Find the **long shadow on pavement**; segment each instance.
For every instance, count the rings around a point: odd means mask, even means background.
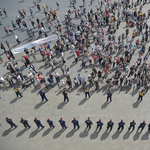
[[[78,105],[83,105],[88,99],[89,98],[85,98],[81,101],[80,101]]]
[[[57,109],[63,109],[63,107],[68,103],[62,102],[57,106]]]
[[[36,105],[35,105],[34,109],[39,109],[42,105],[46,103],[46,101],[44,102],[41,101],[41,102]]]
[[[72,129],[71,131],[67,133],[66,138],[69,138],[73,136],[74,134],[78,129]]]
[[[102,134],[101,139],[101,141],[106,140],[109,135],[111,131],[108,132],[107,128],[106,131]]]
[[[29,136],[29,138],[32,138],[36,136],[43,128],[42,127],[39,131],[38,129],[38,127],[36,130],[32,132]]]
[[[148,140],[149,138],[150,131],[147,131],[143,136],[142,134],[141,140]]]
[[[21,97],[17,98],[19,97],[16,97],[9,103],[12,104],[19,100]]]
[[[142,131],[138,132],[138,128],[134,136],[133,137],[134,142],[135,141],[139,139],[139,137],[142,132],[140,132]]]
[[[79,134],[80,139],[81,138],[84,138],[88,136],[88,131],[90,130],[87,130],[87,127],[84,131]]]
[[[43,132],[42,137],[47,136],[50,132],[51,131],[55,128],[48,128],[47,130]]]
[[[137,108],[139,106],[140,102],[136,101],[136,102],[132,104],[133,108]]]
[[[53,139],[55,139],[59,137],[60,137],[60,136],[65,130],[66,129],[62,129],[60,130],[56,133],[54,134]]]
[[[134,131],[129,132],[128,130],[123,136],[124,141],[125,140],[129,138],[130,136],[130,134]]]
[[[5,130],[2,135],[2,137],[5,137],[6,136],[16,128],[10,128],[6,130]]]
[[[101,109],[105,109],[108,105],[110,102],[105,102],[101,107]]]
[[[15,136],[17,137],[22,136],[25,132],[26,131],[29,129],[25,128],[23,130],[19,131],[17,135]]]
[[[122,131],[118,131],[118,129],[112,136],[113,141],[114,140],[118,138]]]
[[[96,130],[91,134],[90,139],[92,140],[97,138],[99,133],[100,133],[100,131],[96,131]]]

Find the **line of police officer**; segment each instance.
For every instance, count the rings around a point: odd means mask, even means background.
[[[86,125],[86,129],[88,132],[91,128],[91,125],[93,125],[92,120],[91,122],[90,117],[88,117],[88,118],[85,122],[87,126]],[[78,130],[80,128],[79,123],[79,121],[74,117],[72,121],[71,122],[73,123],[74,127],[75,130],[76,128],[76,126]],[[35,117],[34,121],[38,128],[43,128],[46,127],[42,125],[41,121],[36,118],[38,117]],[[17,127],[17,126],[10,118],[6,117],[6,121],[9,125],[10,123],[11,128],[15,127],[16,129]],[[20,124],[21,123],[23,124],[25,128],[28,128],[32,127],[28,124],[28,120],[21,118]],[[97,123],[96,132],[99,128],[99,132],[102,129],[103,123],[100,118],[96,123]],[[107,130],[111,131],[114,125],[114,123],[111,118],[110,120],[107,124]],[[121,128],[121,132],[124,128],[125,123],[121,118],[121,120],[118,124],[118,130],[119,132]],[[62,128],[63,129],[67,129],[67,127],[65,121],[64,122],[63,118],[60,118],[59,122]],[[132,132],[135,128],[135,126],[136,124],[134,119],[131,123],[130,121],[130,125],[128,129],[129,132],[132,127]],[[138,127],[138,130],[141,129],[141,131],[145,128],[146,124],[144,120]],[[54,128],[55,127],[53,123],[53,121],[48,118],[47,121],[48,125],[49,123],[50,128]],[[148,131],[150,131],[150,122],[148,126]]]

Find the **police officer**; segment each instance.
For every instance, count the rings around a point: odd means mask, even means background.
[[[121,118],[121,122],[118,123],[118,131],[119,131],[121,127],[121,132],[124,128],[125,122],[124,123],[122,119]]]
[[[44,128],[45,126],[42,125],[40,120],[37,119],[37,117],[35,117],[34,121],[38,128],[40,127]]]
[[[64,120],[62,119],[64,118],[60,118],[59,122],[63,130],[64,128],[67,129],[67,127]]]
[[[75,130],[77,125],[78,129],[80,128],[79,123],[79,122],[80,121],[76,120],[75,116],[72,121],[72,122],[74,126],[74,128]]]
[[[112,94],[110,90],[107,94],[107,103],[110,98],[110,103],[112,100]]]
[[[87,85],[84,90],[85,92],[85,98],[87,98],[87,94],[88,95],[90,99],[90,95],[89,90],[87,87]]]
[[[53,121],[48,118],[47,121],[48,125],[49,123],[50,128],[54,128],[56,126],[53,125]]]
[[[148,131],[150,131],[150,122],[148,126]]]
[[[13,119],[11,119],[7,117],[6,116],[6,121],[9,125],[10,123],[11,128],[15,127],[16,129],[17,127],[17,125],[11,120]]]
[[[131,123],[130,121],[130,125],[128,129],[129,132],[132,127],[132,132],[135,128],[135,126],[136,124],[134,119]]]
[[[68,103],[69,101],[68,93],[64,90],[63,92],[64,98],[64,102],[67,100]]]
[[[143,90],[141,91],[139,91],[139,95],[138,100],[139,102],[139,100],[142,101],[144,93]]]
[[[39,93],[42,99],[43,102],[45,98],[46,102],[47,101],[49,100],[47,98],[44,91],[42,90],[40,90]]]
[[[102,123],[100,118],[99,121],[96,122],[97,124],[96,132],[99,127],[99,132],[102,128],[103,124],[103,121]]]
[[[91,122],[90,117],[88,117],[88,118],[85,122],[87,126],[86,129],[90,130],[91,126],[92,124],[93,126],[92,120]]]
[[[141,127],[141,131],[145,128],[146,124],[144,120],[141,124],[140,122],[140,126],[139,124],[138,131]]]
[[[112,130],[114,123],[113,124],[112,119],[110,119],[110,120],[107,124],[107,129],[108,131],[110,127],[110,132]]]
[[[19,94],[20,97],[23,97],[19,90],[15,87],[14,86],[14,91],[15,91],[17,98]]]
[[[22,123],[26,129],[28,126],[28,128],[32,127],[28,124],[28,121],[22,118],[21,119],[20,123]]]

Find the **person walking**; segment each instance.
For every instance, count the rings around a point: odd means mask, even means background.
[[[144,121],[141,123],[140,124],[138,128],[138,131],[141,127],[141,132],[142,132],[146,125],[145,121]]]
[[[19,90],[15,87],[14,86],[14,90],[17,96],[18,98],[18,96],[23,97]]]
[[[39,93],[41,97],[43,103],[44,99],[47,101],[48,101],[48,100],[46,96],[44,91],[42,90],[40,90]]]
[[[107,130],[111,129],[109,130],[111,131],[112,130],[114,123],[114,121],[113,123],[111,118],[110,120],[107,124]]]
[[[64,118],[60,118],[59,122],[62,128],[63,129],[67,129],[67,127],[64,120],[62,119]]]
[[[96,132],[97,131],[99,127],[99,133],[102,128],[103,124],[103,123],[100,118],[99,121],[96,122],[97,124]]]
[[[11,119],[7,117],[6,116],[6,121],[9,125],[10,123],[11,128],[15,127],[16,129],[17,127],[17,125],[11,120],[13,119]]]
[[[130,121],[130,125],[128,129],[129,132],[132,127],[132,132],[135,128],[135,126],[136,124],[134,119],[131,123]]]
[[[125,122],[124,123],[122,119],[121,118],[121,122],[118,123],[118,131],[119,131],[121,127],[121,132],[124,128]]]
[[[48,125],[49,123],[50,128],[54,128],[55,127],[53,123],[53,121],[48,118],[47,121]]]
[[[87,85],[84,90],[85,92],[85,98],[87,98],[87,94],[88,95],[90,99],[90,95],[89,90],[87,87]]]
[[[142,90],[140,91],[139,92],[138,102],[140,99],[140,103],[143,99],[144,91]]]
[[[72,122],[74,126],[74,128],[75,130],[77,125],[78,129],[80,128],[79,123],[79,122],[80,121],[76,120],[75,116],[72,121]]]
[[[18,44],[20,44],[22,42],[18,39],[20,38],[15,34],[14,36]]]
[[[91,125],[93,125],[92,120],[91,122],[90,117],[88,117],[88,118],[85,122],[87,126],[86,129],[86,130],[90,130],[91,129]]]
[[[67,102],[69,102],[68,92],[67,94],[66,90],[63,91],[64,99],[64,104],[67,99]]]
[[[6,52],[6,48],[5,47],[1,42],[1,49],[5,50],[4,51],[5,54]]]
[[[28,126],[28,128],[32,127],[28,124],[28,120],[26,120],[22,118],[21,119],[20,123],[22,123],[26,129]]]
[[[42,125],[41,121],[36,118],[38,117],[35,117],[34,121],[38,128],[39,130],[39,127],[42,127],[42,130],[45,126]]]
[[[112,94],[110,90],[107,94],[107,103],[109,100],[109,98],[111,103],[112,99]]]
[[[3,11],[5,15],[5,17],[8,17],[7,13],[4,7],[3,10]]]
[[[6,41],[5,41],[7,46],[9,49],[10,51],[11,49],[9,43]]]

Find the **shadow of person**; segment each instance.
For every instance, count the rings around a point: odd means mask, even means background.
[[[42,102],[41,100],[41,102],[36,105],[35,105],[34,109],[39,109],[42,105],[46,103],[46,101]]]
[[[92,140],[97,138],[100,131],[95,130],[91,135],[90,138]]]
[[[106,140],[109,135],[111,131],[109,130],[108,132],[107,128],[104,133],[103,133],[101,137],[101,141]]]
[[[78,105],[83,105],[87,100],[87,98],[85,98],[81,101],[80,101]]]
[[[138,107],[140,102],[136,101],[136,102],[132,104],[133,108],[137,108]]]
[[[101,107],[101,109],[105,109],[108,105],[110,102],[105,102]]]
[[[54,134],[53,139],[55,139],[59,137],[65,130],[66,129],[62,129],[60,130],[56,133]]]
[[[141,140],[148,140],[149,138],[150,131],[147,131],[143,136],[142,134]]]
[[[6,136],[16,128],[11,128],[10,126],[10,128],[4,131],[2,135],[2,137],[5,137]]]
[[[31,132],[31,135],[30,133],[29,138],[32,138],[36,136],[42,129],[42,128],[39,130],[38,131],[38,127],[35,131]]]
[[[17,137],[22,136],[25,132],[26,131],[29,129],[25,128],[23,130],[19,131],[17,135],[15,136]]]
[[[133,137],[134,142],[135,141],[139,139],[139,137],[142,132],[143,131],[138,132],[138,128],[134,136]]]
[[[72,129],[71,131],[67,133],[66,138],[69,138],[73,136],[74,134],[78,129]]]
[[[51,131],[55,128],[49,128],[43,132],[42,137],[43,137],[49,134],[50,132]]]
[[[22,97],[16,97],[9,103],[11,104],[15,103],[15,102],[21,98]]]
[[[113,141],[114,140],[118,138],[122,131],[123,130],[118,131],[118,129],[112,136]]]
[[[57,107],[57,109],[63,109],[63,105],[64,106],[67,104],[65,102],[61,102]]]
[[[132,130],[131,132],[127,131],[123,136],[124,141],[125,140],[129,138],[131,133],[134,131]]]
[[[79,134],[80,139],[81,138],[84,138],[88,136],[88,131],[90,130],[87,130],[87,127],[84,131]]]

